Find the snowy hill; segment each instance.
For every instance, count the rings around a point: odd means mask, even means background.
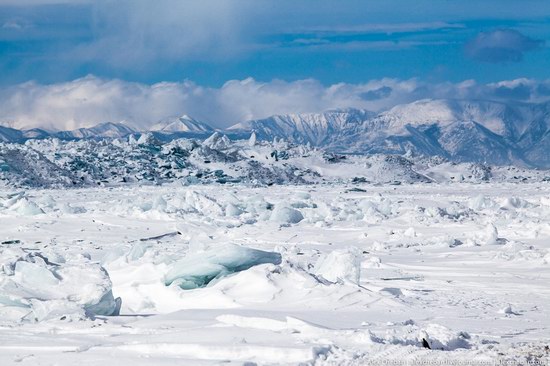
[[[23,135],[21,131],[8,127],[0,126],[0,141],[7,142],[13,142],[21,140],[23,137]]]
[[[52,133],[42,129],[35,128],[27,130],[18,130],[10,127],[0,126],[0,141],[5,142],[22,142],[28,139],[40,139],[50,137],[52,136]]]
[[[105,122],[90,128],[82,128],[71,131],[64,131],[56,133],[53,136],[60,138],[67,139],[75,139],[98,138],[117,138],[124,137],[136,132],[134,129],[124,124],[120,123]]]
[[[164,119],[158,122],[148,130],[153,131],[170,134],[175,133],[198,133],[213,132],[214,130],[212,127],[205,123],[197,120],[187,115],[183,115],[179,117],[172,117]]]
[[[47,138],[52,136],[52,133],[46,130],[37,128],[32,128],[34,129],[24,130],[23,129],[22,134],[25,139],[40,139]]]

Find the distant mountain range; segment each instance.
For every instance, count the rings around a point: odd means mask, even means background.
[[[353,109],[332,110],[320,113],[278,115],[263,119],[242,122],[223,130],[217,130],[205,123],[196,120],[186,115],[164,119],[153,125],[149,131],[160,140],[166,141],[180,137],[192,137],[205,139],[217,131],[227,135],[231,139],[249,138],[252,133],[260,140],[282,139],[299,144],[307,144],[340,153],[363,154],[383,153],[390,154],[416,154],[430,156],[438,155],[454,161],[550,168],[550,104],[510,103],[470,100],[421,100],[409,104],[399,105],[379,114],[363,110]],[[74,131],[50,132],[41,129],[21,130],[0,126],[0,141],[19,142],[29,139],[56,137],[63,139],[120,138],[142,133],[125,124],[108,122],[89,128],[82,128]]]
[[[122,138],[138,132],[130,126],[120,123],[105,122],[90,128],[82,128],[70,131],[55,131],[55,132],[39,129],[20,130],[9,127],[0,126],[0,141],[7,142],[22,142],[31,139],[42,139],[52,137],[68,140],[75,139],[106,138]]]
[[[242,122],[228,128],[226,131],[229,135],[249,135],[253,130],[259,139],[264,140],[283,139],[300,144],[308,144],[319,147],[330,147],[334,148],[334,142],[359,132],[364,122],[376,116],[373,112],[355,109],[331,110],[323,113],[277,115],[264,119]]]
[[[190,133],[213,133],[214,129],[207,124],[194,119],[186,115],[179,117],[173,117],[167,118],[158,122],[150,128],[150,131],[153,131],[165,134]]]
[[[550,104],[508,104],[486,101],[442,100],[421,100],[408,104],[400,105],[379,114],[353,109],[330,111],[318,114],[283,115],[236,124],[225,131],[231,135],[245,135],[254,131],[259,139],[283,138],[292,142],[309,144],[337,152],[360,154],[368,153],[436,155],[460,162],[474,162],[501,165],[515,165],[550,168]]]

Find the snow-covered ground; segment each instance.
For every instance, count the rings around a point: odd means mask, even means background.
[[[427,184],[377,185],[344,183],[289,186],[253,187],[211,184],[184,187],[177,183],[155,186],[16,191],[4,187],[0,195],[0,364],[61,365],[287,364],[382,364],[386,362],[485,362],[510,361],[514,364],[550,360],[550,183],[537,183]]]

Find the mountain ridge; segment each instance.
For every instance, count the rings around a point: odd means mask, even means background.
[[[453,161],[525,166],[529,167],[550,168],[550,103],[507,103],[482,100],[438,99],[422,99],[410,103],[398,105],[379,113],[353,108],[331,110],[319,113],[285,114],[259,119],[240,122],[223,130],[214,128],[187,115],[162,119],[146,131],[140,131],[122,123],[105,122],[90,128],[83,128],[71,131],[51,132],[39,129],[21,130],[0,126],[0,142],[20,142],[34,138],[56,137],[64,139],[123,138],[149,132],[163,142],[182,137],[205,139],[216,132],[225,134],[232,139],[248,139],[253,133],[258,140],[284,140],[297,144],[309,145],[337,153],[356,154],[414,154],[426,156],[441,156]]]
[[[214,128],[213,128],[205,122],[199,121],[191,117],[186,114],[178,117],[169,117],[157,122],[150,128],[147,130],[151,131],[170,134],[173,133],[197,133],[214,132]]]

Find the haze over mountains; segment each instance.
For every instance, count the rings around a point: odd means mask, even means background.
[[[224,130],[218,130],[187,115],[163,119],[155,124],[148,130],[156,137],[164,141],[179,137],[207,138],[215,131],[221,131],[232,139],[247,138],[254,132],[257,139],[264,140],[282,139],[299,144],[306,144],[336,152],[358,154],[413,154],[444,157],[454,161],[476,162],[500,165],[515,165],[550,168],[550,104],[506,103],[472,100],[420,100],[415,102],[396,106],[380,114],[358,109],[345,109],[314,113],[278,115],[267,118],[238,123]],[[57,137],[64,139],[101,138],[118,138],[141,133],[128,124],[106,122],[91,128],[82,128],[74,131],[52,132],[39,129],[21,130],[0,126],[0,141],[19,142],[33,138]]]

